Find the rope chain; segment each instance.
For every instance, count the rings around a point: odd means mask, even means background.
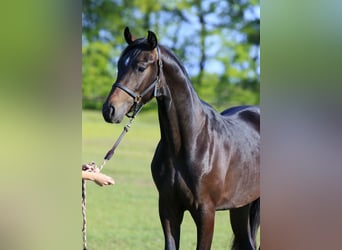
[[[82,178],[82,207],[83,225],[82,229],[83,237],[83,250],[87,250],[87,245],[86,228],[86,223],[87,225],[86,216],[86,180],[83,180]]]

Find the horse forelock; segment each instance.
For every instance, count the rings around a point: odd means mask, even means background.
[[[125,67],[129,66],[132,61],[143,51],[151,51],[151,48],[146,38],[140,38],[135,40],[132,43],[126,47],[121,54],[118,61],[119,70],[121,70]]]
[[[118,62],[119,70],[124,68],[125,67],[129,66],[130,62],[132,62],[134,58],[136,58],[141,52],[141,50],[134,48],[127,47],[123,52],[120,57]]]

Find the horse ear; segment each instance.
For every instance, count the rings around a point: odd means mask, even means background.
[[[129,45],[133,43],[134,39],[134,38],[131,33],[128,27],[126,27],[124,31],[124,37],[126,41]]]
[[[152,49],[154,49],[158,44],[157,38],[154,32],[150,31],[148,31],[148,35],[147,39],[149,43],[150,44]]]

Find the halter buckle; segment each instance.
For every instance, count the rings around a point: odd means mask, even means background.
[[[134,103],[141,103],[142,99],[142,97],[140,94],[139,96],[135,96],[134,99]]]

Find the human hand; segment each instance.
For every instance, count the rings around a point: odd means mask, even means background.
[[[98,186],[111,185],[115,183],[115,182],[113,178],[104,174],[100,173],[100,169],[98,168],[94,162],[93,162],[89,164],[83,164],[82,167],[82,178],[86,180],[90,180],[95,182]]]
[[[94,182],[100,186],[107,185],[111,185],[115,183],[114,179],[111,177],[106,175],[99,172],[95,173],[94,174]]]

